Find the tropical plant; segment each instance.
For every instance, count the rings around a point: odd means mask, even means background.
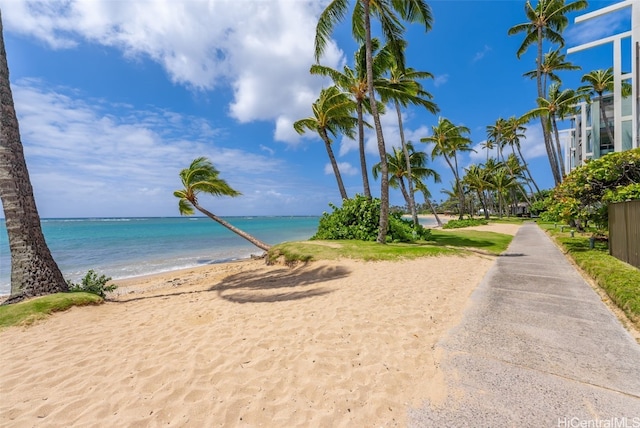
[[[500,117],[496,121],[493,125],[489,125],[486,127],[487,133],[487,140],[486,145],[492,149],[497,147],[497,160],[504,160],[502,151],[505,145],[505,135],[507,132],[507,123],[505,119]]]
[[[527,0],[525,4],[525,14],[528,21],[511,27],[508,31],[509,36],[525,32],[525,38],[516,53],[519,59],[528,49],[532,45],[537,45],[536,66],[536,78],[538,98],[545,98],[545,86],[543,86],[543,44],[545,40],[564,48],[564,41],[562,33],[569,23],[566,14],[587,8],[587,0],[578,0],[567,3],[563,0],[538,0],[535,7]],[[541,118],[544,140],[549,162],[556,186],[562,181],[560,166],[561,159],[556,155],[551,139],[551,131],[546,120]]]
[[[357,195],[353,198],[343,201],[341,208],[330,203],[333,213],[323,213],[320,219],[317,233],[310,239],[314,240],[349,240],[376,241],[379,234],[378,228],[379,226],[380,200],[376,198],[367,198],[362,195]],[[389,217],[389,229],[386,235],[390,242],[412,242],[418,239],[428,239],[430,232],[421,226],[415,228],[412,222],[402,219],[402,212],[392,212]]]
[[[382,170],[381,177],[381,198],[379,235],[376,242],[386,244],[386,234],[388,229],[389,209],[389,187],[385,143],[374,90],[373,53],[371,30],[371,16],[377,17],[381,27],[381,31],[400,68],[404,68],[404,56],[401,39],[404,29],[401,20],[423,24],[426,30],[430,30],[432,19],[431,11],[425,0],[379,0],[375,2],[368,0],[332,0],[320,15],[316,29],[315,42],[315,58],[317,62],[324,51],[335,25],[344,19],[348,12],[349,7],[353,2],[352,23],[353,35],[357,42],[365,44],[366,67],[367,73],[367,87],[371,104],[371,113],[373,118]]]
[[[74,283],[68,280],[69,292],[86,292],[98,295],[99,297],[105,298],[107,292],[115,291],[117,288],[117,284],[109,284],[112,278],[104,275],[98,276],[96,272],[90,269],[80,283]]]
[[[4,43],[2,19],[0,14],[0,197],[3,206],[11,259],[11,297],[4,303],[14,303],[29,297],[67,291],[68,287],[59,268],[51,254],[44,237],[26,163],[10,84],[8,62]]]
[[[527,123],[527,119],[523,117],[517,118],[513,116],[506,121],[507,125],[506,140],[507,144],[511,146],[511,148],[517,150],[517,155],[522,162],[524,170],[527,174],[527,183],[531,183],[535,188],[537,194],[540,191],[538,186],[534,179],[527,162],[521,150],[520,141],[526,138],[524,133],[526,130],[525,123]],[[535,200],[535,193],[534,198]]]
[[[540,69],[542,76],[542,86],[544,91],[548,86],[548,81],[559,83],[562,81],[556,73],[558,71],[567,71],[580,70],[581,67],[573,64],[573,63],[566,61],[566,55],[561,53],[560,49],[552,50],[545,54]],[[526,77],[533,79],[537,77],[538,70],[536,69],[523,74]],[[546,92],[542,96],[546,98]]]
[[[600,100],[600,109],[601,119],[605,126],[610,143],[614,143],[614,135],[608,118],[606,114],[603,99],[603,94],[607,92],[614,92],[614,81],[613,68],[604,69],[594,70],[582,76],[581,81],[588,84],[578,89],[580,90],[587,91],[591,94],[596,94]],[[631,95],[632,87],[628,82],[623,82],[622,87],[622,97],[627,97]]]
[[[471,140],[463,134],[471,133],[468,127],[461,126],[457,126],[447,119],[440,117],[436,126],[432,126],[432,136],[421,138],[421,142],[428,143],[432,143],[433,147],[431,155],[432,159],[439,157],[443,157],[445,161],[450,168],[454,176],[455,184],[458,188],[460,219],[462,219],[464,212],[464,193],[458,167],[458,152],[473,151],[470,147]]]
[[[336,136],[341,133],[351,138],[354,136],[354,128],[358,123],[358,119],[352,116],[355,109],[356,105],[346,94],[342,92],[335,86],[331,86],[322,90],[319,97],[312,105],[313,116],[296,121],[293,125],[294,129],[301,135],[307,130],[317,132],[323,141],[333,169],[337,182],[340,194],[343,200],[348,198],[339,169],[335,156],[332,149],[332,141],[329,137],[329,134]]]
[[[194,208],[233,232],[250,242],[254,245],[263,250],[268,251],[270,246],[247,233],[237,228],[204,208],[199,204],[198,195],[201,193],[209,194],[215,196],[229,196],[233,197],[241,195],[240,193],[229,186],[226,181],[219,177],[219,172],[207,158],[203,157],[199,157],[194,160],[189,167],[182,170],[179,174],[183,187],[181,190],[174,191],[173,195],[179,199],[179,211],[181,215],[194,215]]]
[[[394,61],[389,70],[389,75],[384,85],[380,85],[379,92],[384,103],[392,101],[395,106],[398,122],[401,146],[407,173],[406,177],[408,190],[408,198],[407,202],[415,227],[419,225],[415,203],[414,190],[414,181],[411,169],[412,167],[410,158],[411,154],[405,140],[401,106],[405,108],[409,105],[417,105],[423,107],[432,113],[437,113],[439,110],[436,104],[431,100],[433,97],[429,92],[425,91],[419,81],[422,79],[433,78],[432,74],[428,72],[415,70],[412,68],[400,68],[396,62]]]
[[[490,178],[487,174],[487,170],[478,165],[474,164],[466,168],[466,173],[463,179],[464,183],[468,186],[470,190],[476,192],[482,206],[484,218],[489,220],[489,211],[485,192],[489,190],[493,187]]]
[[[367,198],[371,198],[365,149],[364,126],[370,126],[364,120],[364,112],[371,113],[368,95],[366,68],[366,56],[365,45],[361,45],[354,55],[354,69],[345,65],[342,72],[319,64],[311,65],[310,73],[330,77],[336,86],[349,95],[355,101],[358,124],[358,143],[364,194]],[[373,57],[373,66],[374,80],[378,81],[380,76],[387,70],[390,59],[390,53],[388,49],[379,50],[379,42],[375,37],[372,41]],[[384,110],[384,105],[379,103],[378,109],[380,113]]]

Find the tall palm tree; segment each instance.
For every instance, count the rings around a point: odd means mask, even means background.
[[[447,119],[441,117],[436,125],[432,127],[432,136],[421,138],[420,142],[429,143],[434,144],[431,155],[432,159],[439,156],[443,157],[450,168],[454,176],[455,184],[458,188],[458,194],[460,197],[460,220],[464,215],[464,192],[462,188],[463,184],[459,174],[458,163],[458,152],[473,151],[470,147],[471,140],[465,135],[470,133],[469,128],[462,126],[457,126]]]
[[[503,214],[506,203],[505,198],[506,193],[515,186],[517,186],[517,180],[510,172],[507,167],[502,167],[497,170],[492,177],[492,182],[495,187],[498,199],[499,209],[498,207],[499,216],[501,219]]]
[[[559,134],[557,120],[566,114],[566,109],[571,109],[581,101],[585,99],[585,93],[581,91],[576,91],[572,89],[561,90],[559,83],[553,83],[549,88],[548,94],[547,98],[538,98],[538,108],[532,110],[524,115],[525,120],[535,117],[540,117],[549,124],[550,128],[554,131],[556,146],[553,151],[557,153],[563,178],[566,173],[563,161]]]
[[[204,193],[216,196],[229,196],[233,197],[241,195],[240,193],[229,186],[224,179],[219,178],[219,172],[207,158],[203,157],[199,157],[194,160],[189,167],[182,170],[179,174],[183,185],[183,189],[174,191],[174,196],[179,198],[179,210],[181,215],[190,215],[194,214],[194,208],[248,241],[262,250],[268,251],[270,246],[247,233],[237,228],[204,208],[199,204],[198,197],[199,193]]]
[[[390,175],[389,182],[391,188],[399,188],[407,204],[410,205],[411,198],[408,185],[410,177],[412,182],[432,177],[439,183],[440,177],[436,171],[426,166],[427,160],[427,153],[415,150],[413,144],[407,141],[406,147],[410,154],[410,162],[412,166],[411,172],[409,172],[406,166],[404,151],[400,148],[393,147],[393,153],[387,153],[388,170]],[[377,179],[381,172],[381,166],[378,162],[372,169],[374,177]],[[413,177],[409,176],[413,173]]]
[[[415,187],[416,191],[420,191],[423,195],[425,202],[433,214],[438,226],[442,228],[443,224],[436,210],[431,201],[431,193],[428,188],[424,181],[420,179],[415,179]],[[437,183],[441,182],[439,177],[433,180]]]
[[[371,112],[368,96],[367,78],[366,69],[366,58],[365,45],[363,44],[354,55],[354,68],[352,69],[345,65],[342,72],[323,65],[317,64],[311,65],[310,73],[330,77],[336,86],[346,93],[348,93],[355,102],[358,122],[358,142],[364,196],[370,199],[371,195],[365,149],[364,130],[364,126],[368,126],[364,120],[364,112]],[[373,59],[373,63],[374,79],[376,80],[387,70],[390,59],[390,52],[386,49],[379,51],[379,42],[375,37],[372,41],[372,47],[374,52]],[[380,112],[385,108],[381,103],[378,107]]]
[[[486,170],[479,165],[474,164],[466,168],[466,173],[463,180],[471,190],[476,192],[482,206],[485,219],[489,219],[489,213],[486,194],[485,193],[492,186],[487,176]]]
[[[503,156],[502,151],[505,145],[505,134],[507,131],[507,124],[506,120],[500,117],[496,121],[494,125],[489,125],[486,127],[487,133],[487,142],[491,142],[490,143],[491,148],[496,147],[497,149],[497,160],[503,160]]]
[[[313,116],[296,121],[293,125],[294,129],[301,135],[307,130],[316,131],[324,142],[338,185],[342,200],[348,199],[336,159],[332,149],[332,141],[329,137],[329,133],[335,136],[339,133],[346,135],[353,138],[354,128],[358,123],[358,119],[352,116],[356,104],[344,93],[339,90],[335,85],[322,90],[318,99],[312,104]]]
[[[558,71],[568,71],[579,70],[582,68],[566,60],[566,55],[561,53],[560,49],[551,50],[545,54],[542,63],[540,70],[542,75],[543,82],[541,83],[544,91],[548,86],[548,80],[559,83],[561,80],[556,73]],[[537,77],[538,70],[536,69],[523,74],[526,77],[533,79]],[[546,93],[542,95],[546,98]]]
[[[386,244],[386,237],[388,226],[389,200],[388,166],[386,162],[386,149],[374,89],[373,52],[371,29],[371,16],[376,17],[381,25],[381,30],[384,37],[399,65],[404,69],[404,59],[401,40],[404,30],[401,20],[423,24],[427,32],[431,27],[432,17],[430,8],[424,0],[406,0],[402,1],[394,0],[355,0],[352,15],[352,31],[357,43],[365,42],[367,81],[367,86],[371,103],[371,109],[377,140],[382,170],[381,179],[381,204],[378,243]],[[351,0],[332,0],[320,15],[316,29],[315,44],[315,58],[317,62],[324,50],[332,32],[337,23],[343,20],[347,14]]]
[[[536,65],[536,77],[538,98],[545,98],[543,82],[543,41],[547,40],[564,48],[564,40],[561,34],[567,26],[569,21],[566,15],[571,12],[579,11],[587,7],[587,0],[578,0],[567,3],[563,0],[538,0],[535,7],[527,0],[525,4],[525,14],[528,20],[527,22],[515,25],[508,30],[508,35],[514,35],[520,33],[525,33],[525,37],[517,52],[517,57],[520,58],[528,49],[531,45],[536,44],[537,48]],[[544,139],[550,165],[556,185],[562,182],[562,177],[559,162],[562,162],[554,156],[553,145],[551,139],[551,133],[547,122],[541,118]]]
[[[396,111],[398,122],[401,146],[404,155],[407,172],[408,191],[409,197],[408,203],[411,215],[415,226],[419,226],[415,202],[413,180],[413,176],[411,169],[410,153],[405,141],[401,107],[406,107],[411,104],[421,106],[432,113],[436,113],[440,110],[435,103],[430,100],[433,98],[429,92],[425,91],[419,81],[422,79],[433,78],[432,74],[428,72],[415,70],[412,68],[401,68],[394,61],[389,70],[389,75],[385,80],[385,84],[379,85],[379,92],[383,102],[393,101]]]
[[[2,20],[0,14],[0,100],[1,104],[0,115],[0,196],[3,207],[11,257],[11,296],[7,303],[20,301],[25,298],[69,290],[68,286],[45,241],[25,159],[10,85],[8,64],[4,42]]]
[[[515,156],[515,150],[517,150],[517,155],[522,162],[525,171],[527,175],[527,182],[533,184],[536,190],[536,194],[540,192],[539,188],[532,175],[525,158],[524,157],[521,150],[520,140],[526,138],[524,133],[527,129],[524,125],[527,120],[521,117],[519,119],[513,116],[506,120],[506,136],[507,144],[511,146],[512,150]],[[533,192],[535,198],[535,193]]]
[[[593,70],[582,77],[581,81],[588,84],[578,89],[581,90],[588,91],[592,94],[597,94],[600,101],[600,109],[601,119],[605,126],[610,143],[614,143],[614,135],[610,125],[609,119],[606,115],[603,99],[603,94],[606,92],[614,92],[614,82],[613,68]],[[632,89],[631,85],[627,82],[623,82],[622,89],[622,97],[627,97],[631,95]]]

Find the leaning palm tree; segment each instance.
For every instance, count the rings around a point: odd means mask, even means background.
[[[512,150],[515,156],[517,151],[517,155],[523,164],[523,167],[527,175],[527,182],[533,184],[536,190],[536,194],[540,192],[539,188],[532,175],[523,154],[521,150],[520,140],[526,138],[525,134],[526,128],[523,124],[527,123],[526,118],[511,116],[506,122],[506,136],[507,144],[511,146]]]
[[[469,128],[455,125],[446,118],[439,118],[438,124],[432,127],[432,136],[421,138],[421,142],[433,144],[431,156],[433,159],[437,157],[443,157],[445,161],[450,168],[454,176],[457,192],[460,198],[459,215],[461,220],[464,215],[464,206],[465,206],[463,186],[458,167],[458,152],[473,151],[470,147],[471,140],[465,135],[470,133]]]
[[[525,33],[524,39],[516,54],[519,59],[528,49],[532,45],[537,45],[536,68],[536,77],[538,98],[545,98],[543,82],[543,43],[545,39],[564,48],[564,40],[561,34],[570,22],[566,15],[571,12],[579,11],[587,7],[587,0],[578,0],[567,3],[563,0],[538,0],[535,7],[527,0],[525,4],[525,14],[528,21],[511,27],[508,31],[509,36],[521,33]],[[548,126],[548,122],[541,118],[544,140],[552,172],[556,185],[562,181],[562,176],[560,170],[559,160],[553,155],[553,147],[551,137],[551,131]]]
[[[429,92],[425,91],[419,81],[422,79],[433,78],[432,74],[428,72],[415,70],[412,68],[400,68],[398,64],[394,61],[389,70],[389,76],[384,80],[385,84],[380,85],[379,93],[383,102],[393,101],[396,111],[398,122],[400,137],[400,141],[406,164],[408,190],[409,198],[408,203],[411,215],[415,226],[419,225],[415,203],[413,179],[411,168],[410,152],[405,141],[401,107],[406,108],[409,104],[423,107],[432,113],[436,113],[440,110],[435,103],[431,100],[433,97]]]
[[[0,115],[0,197],[3,207],[11,257],[11,298],[4,303],[17,302],[25,298],[69,290],[68,286],[45,241],[25,159],[10,84],[6,52],[4,42],[2,20],[0,15],[0,100],[1,104]]]
[[[194,214],[194,208],[220,224],[253,244],[263,250],[268,251],[270,246],[247,233],[237,228],[204,208],[199,204],[198,195],[204,193],[216,196],[228,196],[235,197],[241,194],[229,186],[224,179],[219,178],[219,172],[207,158],[203,157],[199,157],[194,160],[189,167],[182,170],[179,174],[182,182],[183,188],[174,192],[174,196],[179,198],[179,211],[181,215],[190,215]]]
[[[431,201],[431,193],[424,181],[420,179],[415,179],[415,187],[416,191],[420,191],[423,195],[425,202],[433,214],[436,221],[438,227],[442,227],[443,224],[434,206]],[[439,177],[433,181],[437,183],[441,182]]]
[[[343,68],[342,72],[323,65],[315,64],[311,66],[310,73],[330,77],[336,86],[349,95],[356,102],[356,110],[358,122],[358,143],[364,195],[370,200],[371,196],[365,150],[365,145],[364,126],[368,126],[364,120],[364,112],[370,113],[371,111],[369,103],[368,94],[366,64],[366,54],[365,47],[363,44],[356,52],[354,56],[354,68],[349,68],[346,64]],[[372,41],[372,47],[374,52],[373,59],[373,63],[374,81],[378,79],[388,67],[387,63],[390,61],[390,52],[386,49],[379,51],[379,42],[375,37]],[[379,103],[378,108],[380,112],[384,109],[383,105]]]
[[[404,69],[404,57],[401,40],[404,30],[401,20],[423,24],[427,31],[431,28],[432,16],[431,11],[425,0],[379,0],[375,2],[368,0],[355,0],[352,15],[352,31],[357,42],[365,44],[367,79],[367,87],[371,104],[371,113],[373,118],[382,170],[381,179],[381,203],[379,227],[377,242],[385,244],[388,227],[389,199],[388,166],[386,162],[386,149],[374,89],[373,52],[371,30],[371,16],[377,17],[381,25],[381,31],[400,67]],[[324,51],[335,25],[344,19],[352,2],[351,0],[332,0],[320,15],[316,29],[315,43],[315,58],[317,62]]]
[[[316,131],[324,142],[338,185],[342,200],[348,199],[336,159],[332,149],[332,141],[329,137],[330,134],[336,136],[339,132],[353,139],[353,129],[358,124],[358,119],[352,116],[356,104],[344,93],[339,90],[335,85],[322,90],[318,99],[312,104],[313,116],[296,121],[293,125],[294,129],[301,135],[307,130]]]
[[[603,94],[606,92],[614,92],[614,81],[613,68],[594,70],[586,74],[582,77],[581,81],[588,84],[578,89],[590,92],[592,94],[597,94],[600,101],[600,109],[601,119],[605,126],[609,140],[612,144],[614,141],[614,136],[609,121],[609,119],[606,114],[603,99]],[[632,87],[628,82],[623,82],[622,89],[622,97],[627,97],[631,95]]]

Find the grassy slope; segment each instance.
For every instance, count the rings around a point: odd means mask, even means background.
[[[102,303],[103,299],[97,295],[81,292],[76,293],[59,293],[31,299],[17,303],[9,305],[0,306],[0,329],[10,326],[17,325],[29,325],[38,320],[43,319],[54,312],[66,310],[73,306],[82,306]]]

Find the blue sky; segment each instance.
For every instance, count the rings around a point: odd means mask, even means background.
[[[208,156],[231,186],[244,194],[236,198],[201,198],[201,204],[220,215],[319,215],[340,198],[323,143],[316,135],[298,136],[291,123],[311,115],[310,107],[327,81],[309,74],[317,17],[328,1],[278,0],[82,0],[46,1],[0,0],[13,94],[29,171],[41,217],[178,216],[173,190],[180,188],[178,172],[198,156]],[[407,66],[432,73],[436,78],[422,82],[440,108],[438,116],[415,107],[404,111],[405,134],[420,149],[431,152],[419,139],[428,136],[440,115],[469,128],[476,152],[462,158],[462,166],[484,161],[486,154],[479,147],[486,138],[486,127],[501,117],[518,116],[535,107],[535,82],[521,76],[534,68],[535,53],[533,48],[519,60],[515,54],[524,36],[507,36],[508,28],[525,21],[524,1],[429,1],[434,17],[433,29],[427,33],[417,25],[407,27]],[[566,48],[629,29],[629,10],[582,24],[571,24],[565,34]],[[530,123],[522,149],[541,188],[553,186],[538,123]],[[362,191],[356,142],[339,137],[333,144],[349,196]],[[612,65],[611,45],[567,56],[584,70],[562,74],[564,87],[578,87],[583,73]],[[351,63],[355,48],[347,24],[338,27],[321,63],[336,68]],[[439,189],[450,186],[451,175],[443,161],[436,159],[429,165],[441,173],[443,184],[428,183],[436,201],[445,198]],[[387,147],[400,144],[394,111],[382,118]],[[367,137],[368,165],[379,161],[373,134]],[[399,191],[391,191],[391,204],[404,205]],[[616,2],[592,1],[587,12]],[[379,193],[379,182],[373,182],[372,191]]]

